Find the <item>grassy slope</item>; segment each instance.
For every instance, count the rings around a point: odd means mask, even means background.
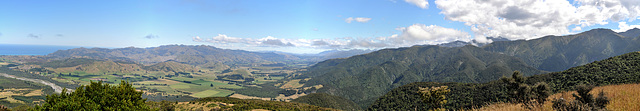
[[[272,110],[283,110],[312,111],[325,110],[332,111],[336,109],[319,107],[302,103],[275,101],[256,100],[254,99],[245,100],[241,99],[226,97],[209,97],[205,98],[194,100],[188,103],[179,103],[177,106],[177,110],[187,110],[204,109],[209,110],[213,109],[226,110],[251,110],[255,109]]]
[[[595,87],[590,93],[596,96],[600,91],[604,91],[606,96],[610,99],[610,103],[605,107],[609,110],[616,111],[627,111],[636,110],[640,109],[640,101],[640,88],[640,84],[623,84],[619,85],[611,85],[605,86]],[[506,103],[497,103],[481,107],[483,108],[474,109],[472,110],[485,111],[507,111],[526,110],[520,104]],[[576,93],[574,90],[569,92],[565,92],[557,93],[546,99],[550,100],[558,98],[563,98],[570,101],[574,99],[571,95]],[[541,110],[548,111],[553,111],[552,105],[551,101],[547,101]]]

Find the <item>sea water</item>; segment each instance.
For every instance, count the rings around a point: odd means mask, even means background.
[[[62,46],[42,45],[26,45],[8,44],[0,44],[0,55],[46,55],[54,52],[60,50],[64,50],[76,48],[80,48],[80,46]]]

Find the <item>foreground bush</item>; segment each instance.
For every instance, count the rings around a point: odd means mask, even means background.
[[[106,110],[110,111],[117,110],[124,110],[129,111],[133,110],[137,111],[144,110],[150,110],[148,106],[145,103],[146,99],[141,98],[142,92],[136,91],[132,85],[125,81],[121,81],[120,85],[115,85],[113,86],[106,83],[98,82],[93,82],[92,80],[90,85],[82,86],[79,87],[73,92],[68,93],[66,89],[63,90],[61,94],[53,94],[47,96],[44,104],[40,106],[37,106],[33,109],[38,110],[101,110],[105,111]]]

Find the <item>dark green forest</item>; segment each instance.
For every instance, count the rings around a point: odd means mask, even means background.
[[[332,108],[337,109],[351,111],[355,111],[362,110],[357,104],[347,99],[342,98],[342,97],[330,95],[325,93],[312,93],[295,99],[290,102],[294,102],[310,104],[311,104],[322,107]]]

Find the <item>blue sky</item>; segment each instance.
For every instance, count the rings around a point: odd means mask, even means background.
[[[342,0],[335,1],[325,0],[312,1],[302,0],[276,1],[214,0],[189,0],[161,1],[141,0],[83,1],[17,0],[12,1],[0,1],[0,44],[27,44],[102,47],[118,48],[131,46],[138,47],[153,47],[172,44],[199,45],[209,45],[227,49],[238,49],[256,51],[280,51],[298,53],[315,53],[326,50],[339,49],[373,49],[403,47],[414,45],[435,44],[449,42],[457,40],[491,42],[484,37],[503,37],[511,39],[532,39],[548,35],[564,35],[577,33],[595,28],[608,28],[618,31],[622,31],[638,26],[637,18],[640,11],[640,2],[632,0],[583,0],[575,1],[553,0],[542,1],[538,0],[529,1],[525,0],[512,1],[498,0]]]

